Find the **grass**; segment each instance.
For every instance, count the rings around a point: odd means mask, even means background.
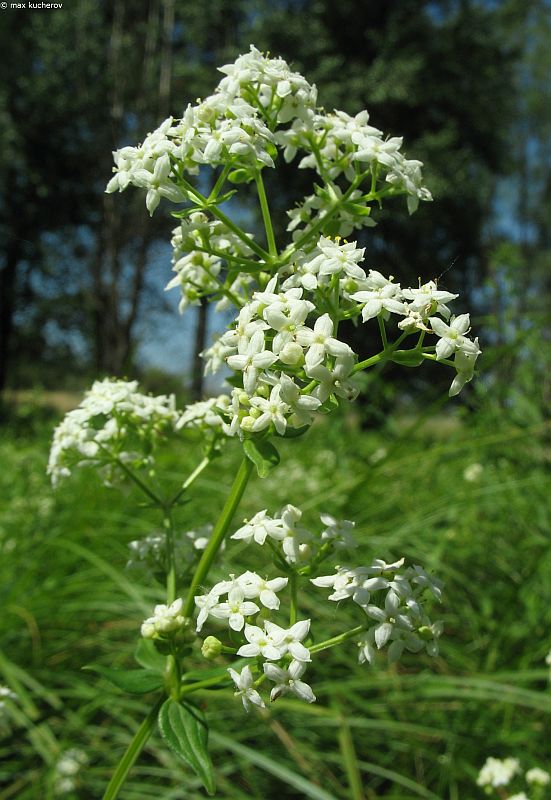
[[[378,430],[361,430],[353,418],[324,419],[305,438],[281,443],[282,464],[265,480],[253,479],[236,519],[291,502],[303,508],[307,524],[322,511],[355,520],[361,545],[358,559],[405,556],[432,569],[445,580],[445,597],[438,614],[446,623],[438,659],[409,656],[389,671],[384,660],[371,669],[358,666],[354,645],[320,654],[308,674],[319,701],[310,707],[283,697],[267,713],[246,715],[230,690],[200,696],[211,725],[211,746],[222,800],[314,797],[319,800],[407,799],[473,800],[483,796],[475,786],[476,773],[488,755],[520,757],[525,767],[550,765],[551,696],[545,657],[551,648],[551,518],[548,428],[537,420],[529,425],[513,424],[508,415],[481,411],[466,417],[401,416]],[[134,491],[103,490],[90,471],[81,471],[54,493],[45,477],[45,465],[54,418],[41,409],[17,419],[0,435],[1,561],[0,678],[19,698],[6,704],[0,738],[0,800],[58,797],[54,773],[61,752],[78,746],[89,759],[70,798],[100,798],[113,769],[153,700],[124,694],[82,667],[89,662],[131,667],[139,624],[155,602],[162,601],[163,588],[125,571],[129,542],[154,530],[159,522]],[[154,735],[120,796],[128,800],[205,797],[197,779],[174,758]],[[187,528],[215,520],[241,454],[233,445],[195,484],[194,503],[179,509],[177,525]],[[301,610],[330,636],[356,623],[347,606],[327,603],[324,592],[300,593]],[[176,486],[201,458],[193,442],[166,452],[161,473]],[[227,550],[235,569],[261,566],[262,550],[232,543]],[[466,468],[481,464],[476,481],[465,480]]]

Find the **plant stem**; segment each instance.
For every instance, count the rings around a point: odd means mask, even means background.
[[[165,699],[164,694],[150,711],[139,727],[129,745],[109,783],[102,800],[116,800],[123,785],[131,769],[144,747],[151,734],[161,706]]]
[[[190,684],[185,684],[181,687],[180,692],[180,697],[182,696],[204,688],[208,688],[217,684],[226,679],[229,680],[227,675],[223,675],[206,679]],[[228,682],[231,684],[231,681]]]
[[[336,646],[349,639],[360,634],[366,630],[366,626],[360,625],[343,633],[324,641],[309,647],[310,653],[315,653]]]
[[[245,457],[238,471],[226,502],[208,543],[197,566],[191,582],[186,601],[182,612],[184,616],[189,617],[193,611],[195,592],[207,575],[228,530],[233,516],[243,495],[254,465],[249,459]]]
[[[142,480],[119,459],[115,458],[114,460],[117,466],[152,500],[152,502],[156,505],[164,509],[164,501],[156,495]]]
[[[352,370],[352,374],[357,372],[368,368],[384,360],[385,356],[385,352],[383,351],[363,361],[357,363]]]
[[[164,512],[163,525],[165,534],[167,573],[166,583],[167,595],[167,605],[171,605],[176,598],[176,572],[174,542],[174,533],[171,513],[169,509]]]
[[[209,464],[210,460],[208,456],[206,456],[184,482],[181,488],[171,501],[170,504],[171,508],[176,503],[185,492],[195,481]]]
[[[295,624],[297,620],[298,612],[298,588],[297,573],[293,570],[290,575],[290,579],[289,580],[291,593],[290,616],[290,620],[289,625],[291,626]]]
[[[278,253],[267,199],[263,180],[261,170],[257,170],[255,174],[255,178],[262,215],[265,228],[267,241],[268,245],[269,253],[272,258],[277,258]]]
[[[180,182],[187,192],[192,195],[203,209],[208,210],[221,221],[245,243],[254,252],[264,261],[269,260],[269,254],[259,245],[223,212],[215,205],[210,203],[208,199],[183,177],[179,177]]]

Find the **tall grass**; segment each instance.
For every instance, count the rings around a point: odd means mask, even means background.
[[[551,571],[548,428],[538,422],[524,427],[512,424],[506,415],[480,413],[468,417],[389,420],[383,429],[359,431],[358,422],[345,417],[316,425],[306,438],[281,444],[284,466],[264,481],[254,479],[236,521],[266,506],[271,512],[288,501],[304,508],[306,524],[323,511],[357,521],[360,550],[355,559],[404,556],[433,570],[446,581],[443,605],[433,613],[446,621],[440,656],[436,660],[409,656],[390,670],[384,660],[369,669],[358,665],[355,647],[320,654],[309,672],[319,703],[309,706],[284,698],[260,715],[246,716],[230,690],[201,696],[212,728],[211,743],[219,784],[219,797],[227,800],[307,797],[322,800],[433,798],[471,800],[479,796],[474,777],[487,755],[521,755],[526,767],[551,762],[551,700],[545,656],[551,648]],[[91,471],[80,471],[54,494],[44,475],[51,421],[17,426],[17,440],[5,430],[0,439],[2,518],[0,525],[1,640],[0,679],[19,696],[7,709],[11,726],[0,737],[0,798],[56,798],[55,769],[61,753],[70,748],[81,747],[90,759],[71,798],[99,798],[116,763],[146,711],[148,698],[127,696],[82,667],[91,662],[112,666],[132,666],[139,625],[154,603],[162,600],[162,588],[125,571],[129,541],[148,534],[159,523],[134,491],[103,490]],[[204,797],[198,781],[169,754],[155,735],[120,796],[127,799]],[[190,528],[216,517],[239,456],[238,447],[233,445],[196,484],[193,503],[179,510],[178,526]],[[327,602],[322,589],[301,597],[301,614],[311,616],[332,635],[355,622],[350,608]],[[161,473],[176,486],[200,458],[192,442],[166,452]],[[235,569],[261,563],[261,550],[231,543],[228,549]]]

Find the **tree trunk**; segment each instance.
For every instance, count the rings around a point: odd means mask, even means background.
[[[5,389],[7,382],[9,367],[10,350],[16,301],[15,294],[17,271],[17,267],[21,257],[21,248],[19,238],[15,234],[10,238],[5,255],[5,264],[0,273],[0,391]]]

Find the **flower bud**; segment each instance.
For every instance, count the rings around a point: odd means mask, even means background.
[[[201,650],[203,657],[209,660],[213,660],[221,654],[222,650],[222,644],[220,640],[213,636],[208,636],[204,641],[202,645]]]
[[[282,349],[279,354],[279,359],[282,363],[293,366],[301,366],[304,362],[304,356],[302,347],[297,342],[288,342]]]

